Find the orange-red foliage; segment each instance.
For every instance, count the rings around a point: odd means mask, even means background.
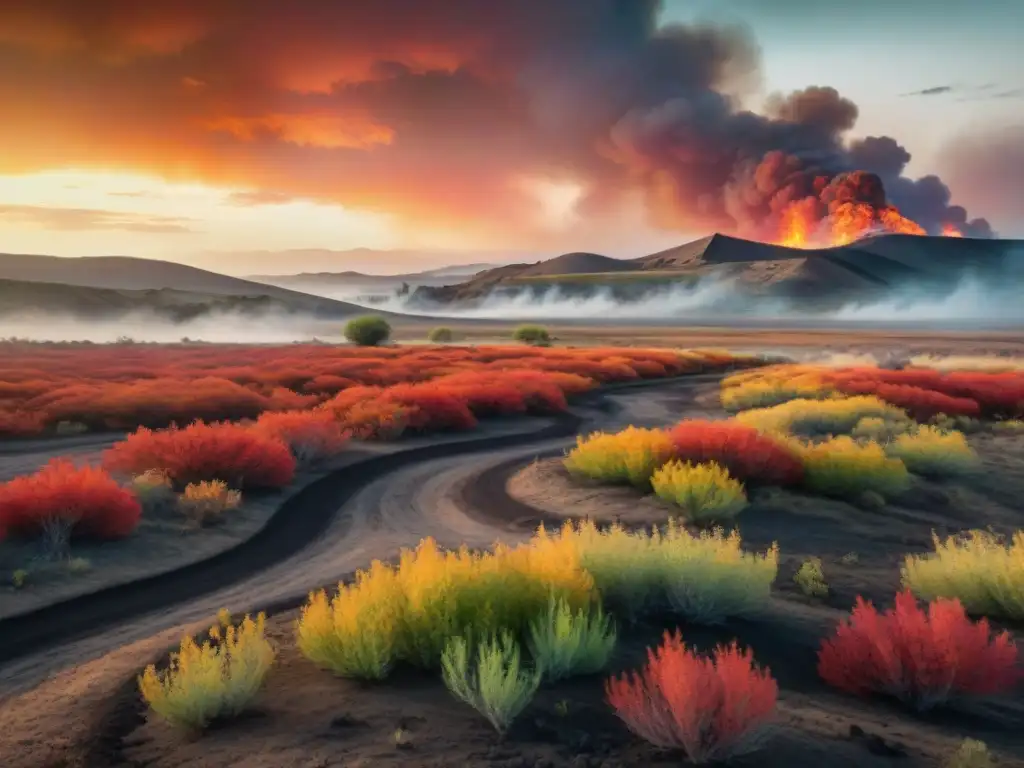
[[[835,636],[824,642],[819,652],[818,672],[826,682],[842,690],[859,695],[878,693],[893,696],[923,711],[954,697],[993,694],[1012,688],[1020,678],[1018,651],[1009,634],[1004,631],[992,636],[987,620],[971,621],[957,599],[938,599],[930,603],[926,612],[919,607],[910,590],[896,596],[895,607],[880,614],[871,604],[859,597],[849,619],[840,625]]]
[[[303,344],[274,346],[118,344],[120,345],[0,343],[0,424],[7,424],[6,433],[40,432],[62,421],[80,422],[92,429],[158,428],[174,423],[251,419],[267,411],[310,410],[327,397],[352,394],[356,398],[369,396],[371,387],[433,383],[434,388],[398,390],[391,402],[405,405],[412,428],[461,428],[470,423],[465,414],[520,413],[520,400],[527,412],[549,412],[564,409],[564,398],[589,389],[596,382],[627,381],[735,365],[727,356],[714,353],[618,348],[538,348],[523,346],[367,348]],[[445,402],[445,417],[432,424],[417,425],[433,419],[417,414],[420,399]],[[347,410],[356,400],[332,404],[331,411]],[[453,406],[449,396],[463,404]]]
[[[287,444],[298,462],[304,465],[330,458],[342,452],[349,440],[349,435],[331,413],[325,410],[268,412],[261,415],[252,427],[253,431],[262,436],[280,440]]]
[[[923,415],[933,415],[934,408],[942,404],[945,414],[996,417],[1015,417],[1024,414],[1024,372],[1014,371],[995,373],[968,371],[944,372],[928,369],[889,370],[873,368],[848,368],[829,372],[824,378],[839,390],[847,393],[874,394],[894,404],[913,410],[915,404],[920,401]],[[952,398],[952,401],[925,401],[922,395],[904,388],[908,386]],[[909,399],[908,406],[889,397]]]
[[[257,487],[278,488],[291,483],[297,465],[287,445],[279,439],[266,437],[246,426],[234,424],[209,424],[197,422],[187,427],[153,431],[143,427],[106,451],[103,457],[103,466],[112,472],[137,475],[149,470],[162,470],[179,488],[194,482],[221,480],[236,489]]]
[[[874,395],[891,404],[904,409],[914,419],[924,421],[940,414],[978,417],[982,414],[979,404],[970,398],[954,397],[935,391],[909,385],[891,384],[875,381],[851,380],[840,382],[837,386],[838,390],[850,395]]]
[[[648,652],[648,663],[641,672],[610,679],[606,684],[607,700],[630,730],[658,747],[683,750],[693,763],[723,760],[756,749],[761,743],[776,708],[778,688],[768,669],[757,669],[751,651],[740,651],[736,643],[716,648],[711,659],[686,648],[677,629],[675,636],[666,632],[662,646]]]
[[[673,457],[694,463],[715,462],[724,467],[736,478],[746,483],[773,485],[797,485],[803,478],[803,465],[799,457],[786,446],[748,426],[732,421],[689,420],[681,422],[668,432],[673,445]]]
[[[391,402],[384,402],[377,400],[367,400],[358,402],[348,408],[339,419],[344,431],[356,438],[366,440],[389,440],[399,438],[407,428],[409,409]]]
[[[138,524],[141,514],[140,504],[133,494],[123,488],[103,470],[90,466],[75,467],[69,460],[55,459],[34,474],[16,478],[0,485],[0,531],[22,536],[37,536],[48,521],[63,521],[71,526],[71,535],[101,538],[121,538],[131,533]]]
[[[43,430],[45,423],[42,414],[0,409],[0,437],[24,437],[38,434]]]

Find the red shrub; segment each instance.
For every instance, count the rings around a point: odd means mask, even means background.
[[[279,439],[265,437],[245,426],[234,424],[208,424],[197,422],[183,429],[173,428],[157,431],[142,428],[103,453],[103,464],[109,471],[137,475],[150,469],[163,470],[177,486],[183,487],[189,483],[212,480],[223,480],[232,488],[259,487],[277,488],[287,485],[293,478],[296,464],[288,446]]]
[[[744,482],[769,485],[798,485],[803,477],[803,465],[799,457],[784,445],[748,426],[731,421],[690,420],[681,422],[668,432],[673,445],[673,455],[680,460],[698,463],[713,461],[724,467],[735,477]]]
[[[943,393],[914,386],[859,380],[839,382],[837,388],[845,394],[866,395],[874,395],[891,404],[904,409],[916,420],[924,421],[941,413],[952,416],[957,415],[976,417],[982,415],[978,402],[968,398],[950,396]]]
[[[352,380],[344,377],[332,375],[319,375],[306,383],[303,387],[304,391],[315,394],[335,394],[349,387],[358,385]]]
[[[895,697],[923,711],[952,697],[993,694],[1013,687],[1020,677],[1017,649],[1007,632],[1000,632],[992,639],[988,621],[971,622],[959,601],[941,598],[930,603],[926,612],[919,608],[911,592],[906,591],[896,596],[895,607],[881,614],[868,602],[859,597],[850,618],[840,625],[834,637],[824,642],[819,652],[818,671],[825,681],[841,690],[860,695],[880,693]]]
[[[360,402],[348,408],[341,418],[340,423],[344,431],[359,439],[368,440],[389,440],[399,438],[404,431],[408,422],[410,409],[394,403],[377,400],[371,400]]]
[[[323,410],[270,412],[261,415],[252,427],[254,432],[265,437],[280,440],[287,444],[299,464],[305,466],[333,457],[342,452],[349,440],[349,436],[330,412]]]
[[[674,636],[666,632],[662,647],[648,651],[648,663],[641,673],[610,679],[606,684],[607,700],[630,730],[658,747],[683,749],[690,761],[697,764],[726,759],[758,749],[776,708],[778,688],[768,669],[758,670],[749,650],[741,652],[736,643],[716,648],[712,658],[702,657],[685,647],[678,630]]]
[[[47,525],[53,522],[62,522],[70,527],[71,536],[88,536],[100,538],[123,538],[136,528],[141,515],[141,508],[136,498],[100,468],[84,466],[76,468],[69,460],[55,459],[34,474],[16,478],[0,485],[0,529],[22,537],[39,535]]]
[[[407,424],[409,428],[418,431],[453,430],[465,430],[474,428],[477,422],[464,401],[445,391],[434,382],[420,384],[400,384],[387,388],[383,394],[385,401],[400,405],[409,409]]]

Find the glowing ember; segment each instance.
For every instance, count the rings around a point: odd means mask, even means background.
[[[945,224],[942,229],[942,235],[946,237],[951,237],[960,238],[964,237],[963,233],[957,228],[951,224]]]

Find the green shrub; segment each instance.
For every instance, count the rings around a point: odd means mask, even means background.
[[[819,558],[813,557],[806,560],[800,567],[794,577],[794,581],[805,595],[812,597],[826,597],[829,590],[824,578],[822,563]]]
[[[548,346],[552,342],[548,330],[544,326],[534,325],[521,325],[515,329],[513,336],[513,340],[523,343],[538,346]]]
[[[1024,531],[1017,531],[1008,542],[988,532],[975,530],[958,537],[950,536],[944,541],[933,535],[934,553],[906,556],[901,572],[903,586],[910,589],[917,597],[929,601],[939,598],[956,598],[970,614],[1016,620],[1024,619]]]
[[[656,495],[680,508],[683,518],[694,523],[729,520],[739,514],[747,506],[747,500],[742,484],[730,476],[726,470],[714,462],[695,465],[678,461],[672,461],[655,471],[651,479],[651,485]]]
[[[377,316],[365,316],[356,318],[347,323],[344,330],[345,338],[352,343],[361,346],[375,346],[381,344],[389,338],[391,333],[391,328],[389,324],[384,318]]]
[[[592,609],[587,608],[574,612],[564,598],[556,600],[552,594],[546,612],[531,623],[529,631],[531,651],[539,669],[545,679],[553,681],[576,675],[583,675],[596,673],[605,667],[616,643],[616,632],[610,620],[599,607]]]
[[[454,338],[453,332],[449,327],[435,327],[428,333],[428,341],[439,344],[450,343]]]
[[[468,644],[465,638],[458,636],[449,641],[442,655],[442,673],[445,684],[454,695],[481,713],[501,735],[530,702],[538,689],[541,679],[541,673],[525,671],[521,668],[520,650],[511,633],[503,632],[498,637],[482,642],[477,649],[475,668],[471,668]]]
[[[811,491],[833,497],[855,499],[866,491],[873,491],[885,498],[890,498],[908,489],[910,485],[910,477],[905,465],[898,459],[888,457],[882,447],[876,443],[861,444],[847,436],[841,436],[816,444],[803,446],[801,453],[805,468],[805,484]]]
[[[617,525],[602,531],[589,522],[563,528],[560,536],[570,538],[575,544],[580,564],[590,574],[597,589],[608,606],[628,620],[634,620],[645,613],[670,610],[695,623],[715,624],[729,617],[741,617],[757,613],[767,604],[778,567],[778,549],[774,545],[763,555],[743,552],[738,532],[726,533],[720,529],[693,534],[671,519],[663,531],[628,531]]]
[[[885,448],[887,455],[900,459],[912,473],[929,477],[943,477],[972,474],[980,467],[980,460],[961,432],[944,430],[934,426],[921,426],[913,432],[901,435]]]

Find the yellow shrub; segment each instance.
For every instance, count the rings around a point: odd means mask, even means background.
[[[740,422],[766,432],[786,432],[792,434],[812,436],[835,435],[849,433],[864,417],[876,417],[895,422],[906,421],[908,417],[904,411],[873,396],[858,396],[846,398],[819,400],[800,399],[792,400],[770,408],[747,410],[734,417]]]
[[[328,669],[340,676],[367,679],[383,679],[389,672],[394,660],[404,605],[404,598],[394,570],[378,561],[374,561],[369,570],[359,572],[351,585],[339,585],[339,593],[329,600],[324,590],[310,594],[309,601],[303,608],[296,629],[298,647],[303,654],[317,665]]]
[[[997,432],[1014,433],[1024,432],[1024,421],[1017,419],[1009,419],[1011,420],[998,421],[992,424],[993,430]]]
[[[177,653],[171,655],[169,668],[161,674],[151,664],[138,679],[141,695],[155,713],[176,725],[192,728],[203,728],[215,719],[239,714],[257,693],[275,658],[274,648],[265,637],[265,616],[261,613],[254,622],[248,615],[238,628],[229,625],[222,636],[217,626],[210,630],[210,639],[199,647],[190,636],[183,640]]]
[[[446,644],[453,636],[468,636],[474,643],[503,629],[519,633],[546,607],[551,596],[564,599],[574,607],[582,607],[592,600],[593,582],[582,569],[572,547],[544,537],[514,548],[499,545],[491,553],[473,553],[464,547],[458,551],[442,551],[432,539],[424,539],[416,549],[402,551],[397,569],[376,561],[369,571],[358,574],[354,585],[339,585],[339,594],[330,601],[324,592],[312,594],[297,627],[300,649],[309,659],[341,675],[373,679],[385,677],[396,658],[426,667],[436,667]]]
[[[907,555],[902,568],[903,584],[923,599],[930,600],[938,597],[957,598],[971,614],[1008,618],[1016,620],[1024,618],[1024,531],[1017,531],[1007,545],[991,533],[971,530],[965,537],[950,537],[943,541],[933,535],[935,553],[923,555]]]
[[[627,531],[618,525],[602,531],[590,522],[565,525],[554,539],[572,543],[583,567],[592,577],[601,596],[613,610],[631,620],[648,611],[673,610],[690,621],[713,624],[728,617],[749,615],[757,612],[767,604],[778,567],[778,549],[774,546],[763,555],[742,552],[739,533],[726,534],[720,529],[695,535],[671,521],[664,531]]]
[[[187,517],[200,525],[204,525],[219,520],[225,511],[236,509],[241,503],[241,495],[239,491],[229,489],[224,481],[215,480],[188,484],[178,502],[180,507]]]
[[[802,446],[800,453],[805,469],[805,485],[814,492],[830,496],[850,498],[855,497],[865,491],[873,491],[884,497],[892,497],[906,490],[910,484],[909,474],[902,461],[887,456],[884,449],[877,443],[862,444],[847,436],[840,436],[821,443]]]
[[[728,520],[739,514],[747,506],[747,499],[742,484],[730,476],[726,470],[714,462],[695,465],[674,460],[654,472],[651,482],[654,492],[661,498],[679,507],[685,519],[697,523]]]
[[[160,513],[166,510],[173,510],[177,497],[174,491],[171,480],[166,472],[161,470],[148,470],[132,479],[130,487],[142,506],[145,513],[150,514]]]
[[[739,381],[734,377],[722,382],[720,397],[721,404],[726,409],[733,412],[773,406],[797,399],[825,399],[833,396],[833,389],[823,381],[819,372],[815,370],[807,371],[800,367],[793,370],[769,372],[760,376],[751,376]]]
[[[585,438],[578,438],[576,447],[571,450],[564,461],[565,468],[572,474],[611,484],[630,484],[644,490],[649,489],[652,472],[670,458],[673,444],[664,430],[630,427],[615,434],[595,433]]]
[[[895,420],[879,417],[864,417],[859,420],[850,433],[853,437],[881,443],[886,443],[892,440],[897,436],[905,433],[913,428],[914,424],[909,420]]]
[[[885,450],[888,455],[900,459],[912,473],[927,476],[944,476],[968,474],[977,470],[980,464],[979,458],[970,446],[962,433],[954,431],[945,431],[937,427],[921,426],[913,432],[898,436]]]

